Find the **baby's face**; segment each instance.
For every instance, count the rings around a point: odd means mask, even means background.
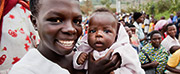
[[[74,0],[40,0],[39,5],[40,3],[40,7],[38,15],[36,18],[38,29],[39,34],[41,39],[41,46],[46,50],[52,51],[60,55],[64,55],[69,54],[72,50],[77,40],[82,33],[82,29],[80,24],[81,24],[82,17],[78,2]]]
[[[112,14],[105,12],[97,12],[99,13],[95,13],[95,15],[90,18],[88,33],[88,42],[90,46],[94,49],[98,51],[102,51],[106,49],[107,48],[108,48],[115,42],[117,27],[117,22],[115,18],[114,18]]]

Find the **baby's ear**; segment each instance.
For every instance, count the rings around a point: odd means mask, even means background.
[[[32,15],[30,15],[30,18],[35,30],[37,31],[37,26],[36,17]]]

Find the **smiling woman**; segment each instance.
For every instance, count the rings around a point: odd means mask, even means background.
[[[73,69],[73,64],[72,66],[74,52],[72,51],[79,37],[82,33],[81,23],[82,19],[81,11],[77,0],[30,0],[30,8],[32,13],[31,18],[32,23],[36,26],[41,40],[37,49],[34,48],[29,51],[20,61],[13,66],[9,74],[60,74],[58,73],[65,74],[77,74],[86,73],[82,70],[77,70]],[[91,63],[89,70],[90,74],[98,73],[98,74],[102,72],[98,71],[96,71],[100,69],[99,66],[108,69],[112,70],[118,67],[119,66],[108,64],[110,65],[105,65],[105,64],[98,61],[89,62]],[[106,56],[99,61],[104,61],[108,63],[117,63],[117,57],[119,56],[114,56],[114,60],[109,60],[108,56]]]

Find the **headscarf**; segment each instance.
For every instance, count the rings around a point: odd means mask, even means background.
[[[0,42],[1,40],[2,33],[3,21],[3,17],[17,4],[18,3],[19,3],[26,8],[29,9],[29,8],[28,4],[21,0],[1,0],[1,3],[0,10],[1,8],[0,13]]]
[[[156,23],[154,31],[155,30],[161,30],[163,27],[164,26],[168,23],[167,20],[160,20]]]
[[[134,20],[136,21],[136,20],[143,14],[139,12],[135,12],[133,15]]]

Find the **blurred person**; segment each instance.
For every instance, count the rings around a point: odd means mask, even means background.
[[[169,50],[172,45],[180,45],[176,37],[175,37],[177,30],[175,25],[171,23],[166,26],[167,37],[163,40],[161,44],[165,47],[166,50],[169,54]]]
[[[140,24],[142,24],[144,22],[144,18],[142,14],[143,13],[137,12],[136,11],[133,15],[134,21],[133,25],[136,27],[136,34],[137,34],[139,39],[141,40],[139,41],[143,41],[145,38],[145,37],[144,33]]]
[[[139,54],[139,56],[142,66],[143,69],[146,70],[151,68],[155,68],[155,74],[164,74],[165,68],[167,61],[168,55],[165,49],[161,44],[162,39],[161,38],[161,33],[159,31],[155,30],[150,33],[150,38],[151,42],[145,45],[142,49]]]
[[[168,24],[171,23],[173,23],[173,20],[174,14],[170,14],[170,16],[168,20],[167,19]]]
[[[180,46],[176,45],[175,45],[170,48],[171,57],[170,55],[167,63],[166,66],[167,71],[164,73],[169,74],[179,74],[180,72],[180,60],[179,62],[180,58]]]
[[[150,22],[149,15],[147,15],[149,14],[145,15],[144,26],[145,24],[144,31],[145,35],[147,35],[148,34]]]
[[[0,31],[0,67],[0,74],[7,74],[12,66],[13,65],[21,59],[26,53],[29,49],[37,47],[38,40],[38,36],[30,20],[30,17],[31,13],[30,13],[28,4],[21,0],[0,0],[1,1],[0,8],[1,8],[0,13],[0,26],[1,24]]]
[[[177,15],[173,17],[173,24],[175,24],[177,29],[176,37],[178,40],[179,34],[180,29],[179,31],[180,26],[179,24],[180,22],[180,18],[179,20],[180,15],[180,11],[179,11],[175,14]]]

